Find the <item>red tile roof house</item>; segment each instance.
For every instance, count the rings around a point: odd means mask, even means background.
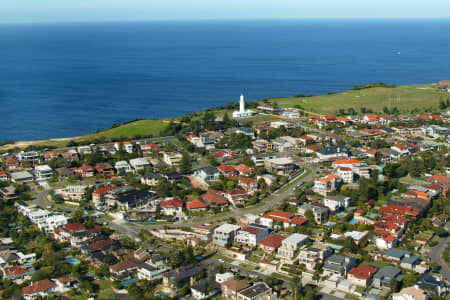
[[[199,199],[194,199],[186,204],[186,208],[190,211],[194,212],[197,211],[202,211],[207,210],[209,206],[203,201]]]
[[[215,154],[215,157],[218,158],[223,159],[233,157],[237,154],[233,151],[227,150],[221,150]]]
[[[374,275],[378,270],[378,268],[373,266],[365,265],[358,265],[360,266],[354,268],[349,271],[348,275],[348,279],[352,284],[364,287],[364,288],[368,286],[371,282]]]
[[[276,253],[277,249],[281,246],[282,242],[286,237],[276,234],[271,234],[266,237],[258,242],[257,245],[260,248],[264,251],[270,253]]]
[[[276,223],[276,222],[281,223],[282,223],[284,228],[288,228],[297,226],[305,224],[308,220],[305,218],[299,217],[292,213],[277,210],[266,213],[261,219],[261,224],[268,227],[273,228]]]
[[[134,259],[125,259],[125,260],[113,265],[108,268],[110,272],[113,276],[118,277],[126,275],[138,269],[138,261]]]
[[[202,196],[203,200],[211,207],[224,207],[229,205],[229,203],[225,197],[221,196],[221,193],[217,191],[213,190],[209,190],[203,195]]]
[[[101,176],[111,177],[114,176],[115,173],[114,169],[111,164],[107,163],[97,163],[95,167],[96,172]]]
[[[221,165],[217,167],[218,171],[227,178],[235,178],[238,176],[238,172],[233,166],[227,165]]]
[[[173,216],[182,213],[183,201],[178,199],[167,199],[160,204],[161,212],[164,215],[168,215]]]
[[[247,176],[253,173],[254,171],[254,169],[244,164],[241,164],[237,166],[236,169],[239,173],[241,175]]]
[[[36,282],[33,282],[29,285],[23,288],[22,287],[22,292],[25,299],[35,299],[39,297],[44,297],[56,292],[57,284],[52,281],[48,279],[44,279]]]
[[[414,208],[410,207],[393,204],[391,204],[386,206],[380,207],[379,211],[383,212],[384,214],[408,216],[416,217],[420,215],[420,211]]]
[[[108,238],[106,239],[100,240],[90,244],[84,249],[82,249],[82,252],[86,253],[99,251],[103,251],[110,248],[114,245],[114,241]]]
[[[0,181],[7,181],[9,177],[6,171],[0,171]]]
[[[248,194],[253,195],[258,189],[258,185],[256,180],[251,178],[250,178],[243,177],[239,179],[239,184]]]
[[[248,195],[246,191],[241,189],[237,189],[235,190],[234,190],[225,194],[225,196],[228,200],[233,206],[242,205],[246,204],[245,203],[248,199]]]
[[[84,178],[89,177],[93,177],[95,172],[95,170],[92,166],[88,165],[84,165],[77,168],[72,168],[73,171],[78,175]]]
[[[92,192],[92,201],[93,201],[95,205],[102,203],[104,203],[105,199],[105,195],[116,188],[117,187],[109,186],[104,186],[99,188],[98,188]]]
[[[55,239],[59,241],[60,242],[64,242],[69,241],[73,234],[77,232],[81,232],[86,230],[85,226],[83,224],[79,223],[69,223],[71,224],[66,224],[62,226],[62,227],[55,230],[54,235]]]
[[[16,284],[20,284],[26,280],[30,280],[33,273],[34,273],[34,269],[32,268],[28,268],[20,266],[9,266],[11,267],[7,267],[3,268],[3,279],[7,279],[12,281]]]

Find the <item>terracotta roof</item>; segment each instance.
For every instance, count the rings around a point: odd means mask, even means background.
[[[360,279],[364,279],[366,280],[372,277],[378,270],[376,267],[367,265],[359,265],[359,266],[354,268],[349,271],[349,275],[350,274],[355,277]]]
[[[85,228],[85,226],[83,224],[79,223],[69,223],[71,224],[67,224],[63,225],[65,229],[71,232],[76,231],[84,230]]]
[[[286,212],[277,210],[266,213],[263,217],[266,218],[275,218],[284,220],[288,220],[294,217],[294,213]]]
[[[435,190],[436,191],[441,189],[442,187],[438,185],[432,184],[434,185],[430,185],[424,186],[427,188],[431,190]]]
[[[199,199],[193,199],[193,200],[187,203],[186,208],[192,210],[190,209],[206,208],[209,206],[201,200]]]
[[[215,204],[218,205],[223,205],[228,203],[227,199],[221,196],[215,192],[209,190],[207,193],[202,196],[203,199],[209,203]]]
[[[249,178],[243,177],[239,179],[239,182],[247,185],[250,184],[256,183],[256,180],[252,178]]]
[[[20,275],[28,272],[29,271],[25,268],[20,266],[11,266],[9,267],[5,267],[3,270],[3,272],[5,276],[12,275]]]
[[[57,285],[53,282],[48,279],[44,279],[39,281],[38,281],[31,284],[23,288],[22,289],[22,293],[26,295],[31,295],[33,294],[45,292],[52,288],[55,288]]]
[[[348,172],[353,170],[352,169],[348,167],[338,167],[338,170],[344,171]]]
[[[104,186],[102,187],[101,187],[97,189],[93,192],[93,194],[102,195],[104,195],[111,191],[115,189],[115,187],[111,186]]]
[[[241,173],[251,173],[253,172],[253,168],[250,167],[244,164],[241,164],[236,167],[236,169]]]
[[[234,172],[235,170],[236,169],[232,166],[228,165],[221,165],[216,168],[219,170],[219,171],[228,173],[229,172]]]
[[[110,238],[102,240],[92,243],[93,244],[89,244],[89,246],[92,250],[96,251],[104,249],[113,244],[113,242]]]
[[[261,245],[266,247],[277,248],[281,246],[282,242],[286,237],[276,234],[271,234],[266,237],[258,242],[258,245]]]
[[[332,163],[333,165],[344,164],[360,164],[360,161],[356,159],[344,159],[340,160],[334,161]]]
[[[389,235],[385,237],[384,240],[384,241],[389,242],[393,242],[395,240],[395,236],[391,235]]]
[[[428,181],[435,181],[441,183],[450,183],[450,177],[448,176],[437,174],[438,175],[434,175],[427,178]]]
[[[394,204],[391,204],[380,208],[379,210],[383,212],[383,213],[394,214],[407,215],[418,216],[420,213],[420,211],[414,208],[410,207],[403,206]]]
[[[110,266],[110,268],[113,272],[117,272],[124,271],[134,268],[137,266],[137,261],[133,259],[129,259],[122,261],[114,265]]]
[[[338,176],[334,174],[330,174],[322,178],[316,179],[316,181],[323,182],[325,183],[335,179],[339,177]]]
[[[293,218],[292,218],[290,222],[291,224],[300,225],[304,224],[308,222],[308,219],[300,217],[295,217]]]
[[[160,205],[160,207],[167,208],[175,208],[182,207],[183,205],[183,201],[178,199],[170,199],[163,201]]]

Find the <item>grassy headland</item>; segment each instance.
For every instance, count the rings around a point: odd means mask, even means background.
[[[325,95],[311,96],[298,95],[294,97],[268,98],[258,101],[274,104],[281,108],[290,107],[300,107],[306,112],[321,114],[336,114],[342,109],[347,112],[351,107],[357,114],[361,114],[361,107],[376,113],[383,113],[385,106],[390,110],[396,108],[398,113],[410,113],[433,112],[438,111],[440,101],[450,99],[450,94],[439,90],[436,85],[428,84],[426,85],[414,85],[394,87],[390,86],[354,89],[339,93],[330,93]],[[164,130],[171,120],[178,120],[177,119],[139,120],[125,123],[116,127],[77,137],[53,139],[46,140],[17,142],[1,146],[0,150],[6,150],[16,147],[25,148],[31,145],[40,146],[65,147],[70,140],[81,143],[89,141],[134,138],[141,136],[152,136],[157,137]],[[263,115],[257,115],[244,120],[258,123],[279,119],[275,116]],[[223,115],[226,109],[215,110],[217,116]]]

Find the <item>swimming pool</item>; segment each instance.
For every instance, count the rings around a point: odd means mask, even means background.
[[[374,219],[379,215],[375,213],[371,213],[371,215],[370,213],[368,217],[372,219]]]
[[[348,213],[341,212],[337,214],[337,217],[341,219],[345,217],[347,214]]]
[[[72,265],[78,265],[80,262],[78,260],[71,258],[66,258],[66,262]]]
[[[327,245],[334,250],[341,250],[342,248],[342,246],[341,246],[330,244]]]
[[[356,219],[352,219],[352,220],[348,222],[352,224],[357,224],[358,222],[358,220]]]
[[[127,286],[136,282],[136,279],[130,279],[125,281],[124,281],[120,283],[123,287]]]

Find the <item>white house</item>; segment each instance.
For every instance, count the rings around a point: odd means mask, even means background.
[[[148,159],[149,158],[133,158],[135,159],[130,159],[130,164],[136,172],[137,171],[142,170],[151,166],[151,164]]]
[[[238,243],[249,246],[256,247],[256,246],[258,242],[269,234],[269,229],[266,227],[261,225],[253,224],[252,224],[247,227],[242,228],[244,229],[239,230],[236,236],[235,237],[235,241]]]
[[[125,161],[119,161],[115,163],[115,169],[116,169],[118,174],[121,174],[121,172],[126,173],[132,172],[133,171],[130,165]]]
[[[41,165],[35,167],[34,173],[36,181],[44,181],[50,179],[53,175],[53,170],[47,165]]]
[[[349,206],[350,202],[350,197],[346,197],[341,195],[336,195],[338,196],[326,196],[323,201],[324,201],[324,205],[334,212],[339,210],[342,208],[346,208]]]

